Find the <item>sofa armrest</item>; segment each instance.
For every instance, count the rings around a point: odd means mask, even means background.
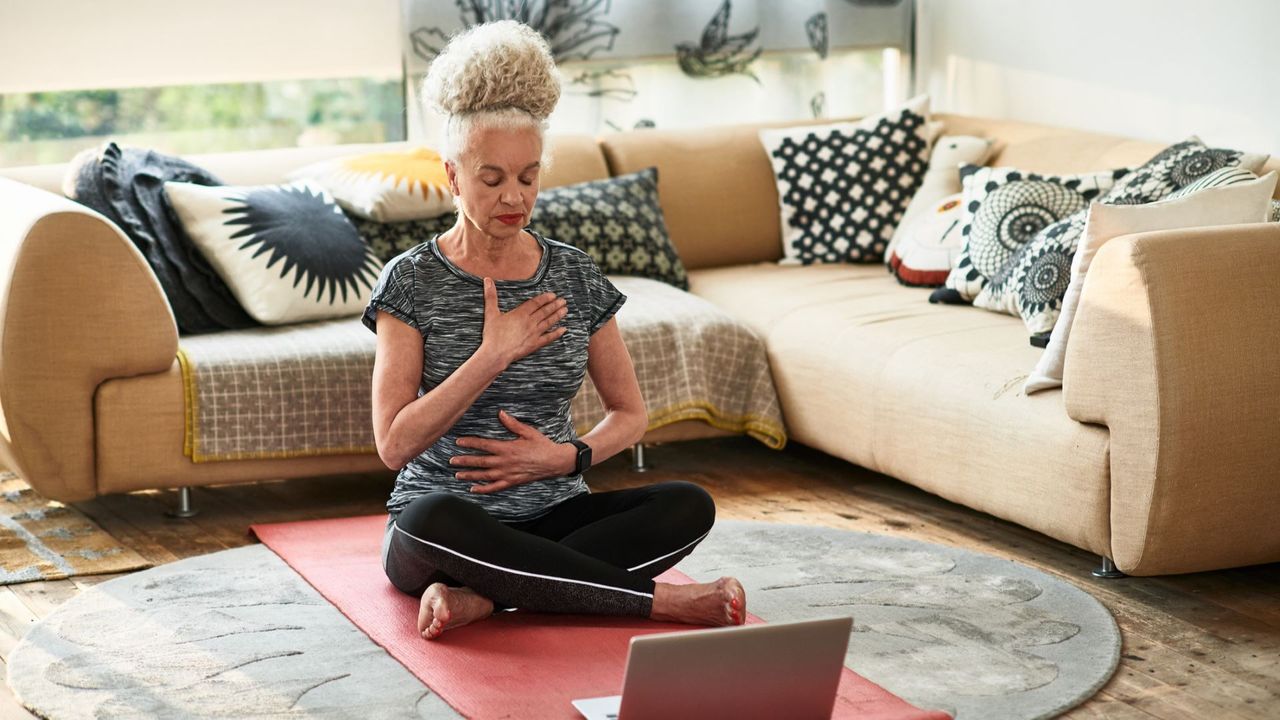
[[[1096,256],[1087,275],[1065,362],[1064,399],[1068,415],[1077,421],[1104,424],[1111,430],[1111,554],[1120,570],[1137,575],[1189,572],[1280,560],[1280,441],[1280,299],[1275,282],[1280,273],[1280,224],[1262,223],[1134,234],[1111,240]]]
[[[0,435],[0,460],[25,478],[43,497],[63,501],[85,500],[96,495],[94,417],[94,391],[103,380],[166,371],[175,361],[178,334],[175,319],[160,284],[139,250],[114,224],[96,212],[55,194],[0,177],[0,410],[5,424]]]

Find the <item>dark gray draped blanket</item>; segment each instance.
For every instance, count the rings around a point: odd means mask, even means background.
[[[117,224],[139,249],[156,274],[173,310],[180,334],[194,334],[261,326],[241,306],[226,284],[184,232],[163,191],[164,181],[178,181],[213,186],[224,184],[210,173],[184,160],[141,148],[122,148],[112,141],[99,148],[82,153],[72,164],[66,186],[71,198],[99,212]]]

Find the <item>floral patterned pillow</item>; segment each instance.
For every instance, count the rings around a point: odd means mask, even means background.
[[[1084,230],[1088,213],[1087,208],[1044,229],[1022,247],[1000,275],[974,301],[975,306],[1022,317],[1032,335],[1048,333],[1054,329],[1069,282],[1072,259]],[[1209,148],[1195,136],[1163,150],[1138,168],[1121,177],[1097,202],[1110,205],[1129,205],[1155,202],[1223,168],[1238,167],[1257,174],[1270,156],[1220,148]]]

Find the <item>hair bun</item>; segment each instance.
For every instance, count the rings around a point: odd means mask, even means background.
[[[501,20],[475,26],[453,37],[431,64],[423,85],[423,96],[432,109],[444,115],[457,115],[488,110],[518,108],[541,120],[545,120],[555,108],[561,92],[559,75],[548,45],[544,38],[529,26],[513,20]]]

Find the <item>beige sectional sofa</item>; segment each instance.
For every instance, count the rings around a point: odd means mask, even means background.
[[[691,290],[754,328],[764,340],[790,438],[1114,560],[1121,571],[1141,575],[1188,572],[1280,560],[1280,443],[1280,333],[1275,327],[1280,250],[1280,223],[1133,235],[1109,243],[1093,262],[1072,339],[1063,389],[1026,396],[1020,388],[1038,358],[1021,320],[971,308],[928,304],[926,290],[901,287],[881,265],[782,266],[777,192],[754,126],[682,131],[641,130],[596,138],[558,137],[550,186],[656,167],[668,229],[690,273]],[[174,321],[159,285],[141,255],[114,227],[57,194],[65,167],[0,170],[0,230],[0,408],[3,414],[0,460],[22,474],[45,496],[71,502],[104,493],[385,469],[376,454],[192,463],[183,453],[183,394]],[[991,163],[1066,174],[1142,163],[1162,144],[1005,121],[942,115],[947,132],[997,138],[1001,149]],[[306,163],[360,147],[266,151],[192,158],[230,184],[273,182]],[[688,421],[650,431],[649,442],[725,434],[703,423]]]

